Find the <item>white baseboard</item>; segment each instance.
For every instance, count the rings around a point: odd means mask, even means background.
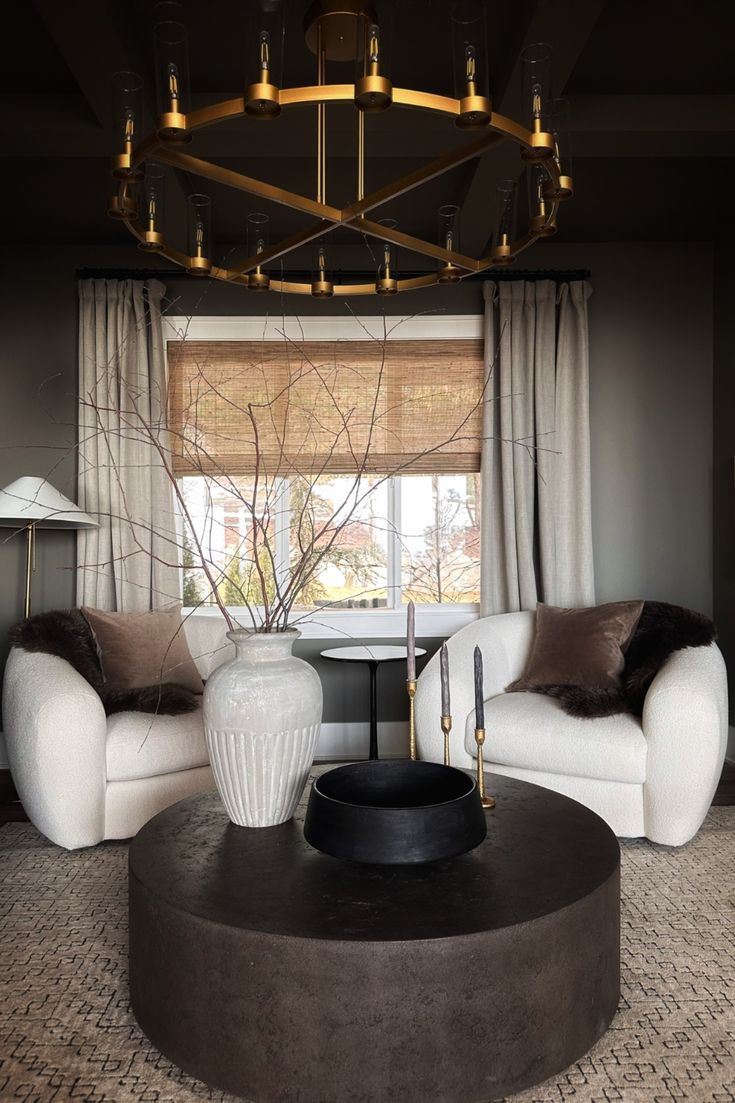
[[[361,722],[322,724],[316,751],[316,760],[332,760],[339,759],[352,760],[367,757],[369,746],[369,721]],[[404,757],[408,751],[408,723],[401,721],[387,721],[378,723],[378,746],[381,757]]]

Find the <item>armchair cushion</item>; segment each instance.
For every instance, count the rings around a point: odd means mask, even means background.
[[[192,658],[183,627],[181,605],[176,605],[164,610],[125,613],[111,612],[85,607],[81,610],[92,631],[99,651],[103,676],[106,684],[117,689],[134,689],[168,682],[179,685],[194,693],[203,692],[202,680]]]
[[[700,613],[679,606],[646,600],[629,644],[625,648],[625,663],[621,678],[614,683],[584,684],[566,679],[553,684],[540,680],[531,655],[524,675],[506,688],[510,692],[526,691],[545,694],[556,698],[566,714],[578,718],[606,717],[626,712],[642,717],[647,691],[670,657],[681,649],[708,647],[716,640],[716,629],[712,621]],[[548,631],[548,649],[552,654],[555,645],[562,663],[565,644],[563,635],[556,634],[556,645],[553,631]],[[560,612],[583,613],[587,610],[561,610]],[[539,605],[539,613],[546,607]]]
[[[106,758],[107,781],[123,781],[143,779],[208,765],[209,760],[205,741],[201,708],[184,716],[149,715],[133,712],[123,712],[109,718],[107,725]]]
[[[508,687],[509,691],[538,691],[549,685],[593,686],[611,688],[617,686],[625,663],[625,652],[632,638],[643,608],[643,601],[626,601],[585,608],[561,608],[541,603],[537,604],[535,637],[527,665],[522,677]]]
[[[191,711],[201,704],[201,683],[197,694],[180,685],[167,682],[130,689],[122,689],[105,683],[93,633],[80,610],[73,609],[50,611],[34,615],[13,626],[9,632],[10,641],[24,651],[55,656],[66,661],[99,695],[107,715],[132,710],[143,712],[174,715]]]
[[[485,702],[486,741],[484,751],[487,762],[524,769],[616,782],[643,783],[646,779],[647,743],[639,720],[628,714],[592,719],[570,718],[555,699],[531,693],[515,693],[496,696]],[[477,750],[474,734],[474,711],[466,720],[465,748],[470,755],[476,756]]]

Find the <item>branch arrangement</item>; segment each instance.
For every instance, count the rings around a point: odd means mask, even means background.
[[[137,549],[152,555],[148,529],[130,511],[125,493],[126,473],[121,440],[141,441],[170,484],[182,527],[154,533],[167,551],[157,560],[192,574],[192,567],[204,578],[207,594],[190,591],[185,604],[216,603],[230,630],[240,626],[231,609],[240,605],[247,627],[259,632],[283,631],[298,621],[298,606],[318,591],[318,573],[325,563],[338,562],[345,572],[372,584],[383,563],[379,546],[368,542],[362,531],[358,554],[350,537],[356,530],[383,523],[363,516],[369,497],[390,480],[415,470],[431,471],[431,456],[478,439],[476,416],[485,403],[491,369],[482,388],[438,443],[403,456],[397,440],[393,456],[385,443],[390,442],[397,412],[410,414],[412,395],[391,401],[386,390],[386,359],[391,332],[384,318],[382,337],[364,334],[374,347],[374,369],[367,374],[349,362],[350,342],[333,342],[328,361],[316,362],[306,341],[295,341],[281,331],[286,376],[274,386],[274,373],[257,357],[235,369],[246,377],[245,399],[238,398],[230,380],[203,358],[188,373],[184,394],[177,394],[176,419],[170,418],[171,395],[160,395],[160,416],[153,418],[147,380],[138,389],[128,386],[123,397],[115,388],[107,388],[104,402],[90,392],[79,399],[92,414],[90,439],[78,442],[82,458],[89,443],[101,444],[123,505],[122,521],[129,523]],[[456,600],[466,569],[450,531],[458,513],[452,502],[440,502],[434,481],[436,515],[427,560],[408,569],[408,589],[437,600]],[[215,524],[213,496],[225,496],[240,519],[235,542],[225,557],[210,552]],[[341,502],[331,502],[319,493],[320,480],[336,471],[349,477]],[[182,474],[201,480],[206,499],[204,521],[192,505]],[[291,538],[288,571],[283,570],[275,546],[287,520]],[[360,405],[344,403],[345,392],[360,390]],[[218,543],[226,545],[234,530],[225,523]],[[234,451],[240,458],[238,472],[225,458]],[[440,562],[449,566],[442,577]]]

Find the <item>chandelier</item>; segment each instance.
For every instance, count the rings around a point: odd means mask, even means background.
[[[555,233],[559,203],[573,196],[566,102],[550,98],[550,48],[542,43],[525,48],[522,57],[524,123],[496,114],[490,103],[484,0],[457,0],[452,5],[452,46],[455,98],[391,85],[389,73],[389,26],[365,0],[315,0],[305,17],[305,42],[316,58],[316,84],[301,87],[283,88],[284,0],[249,0],[254,22],[249,48],[252,80],[242,95],[194,110],[189,107],[187,32],[172,3],[158,5],[162,17],[154,29],[158,118],[154,131],[143,135],[143,82],[133,73],[118,73],[114,79],[117,149],[112,169],[119,188],[108,204],[108,215],[123,220],[143,251],[160,253],[194,276],[209,276],[261,292],[269,290],[320,297],[395,294],[399,291],[460,281],[470,275],[509,264],[534,241]],[[477,258],[463,254],[460,245],[461,208],[451,205],[438,208],[436,240],[428,241],[399,230],[393,219],[373,220],[373,211],[491,149],[501,142],[516,143],[526,178],[528,218],[525,230],[517,228],[520,185],[516,179],[501,180],[490,208],[488,254]],[[185,152],[194,133],[244,115],[276,128],[282,112],[311,105],[316,108],[314,196],[281,188]],[[269,242],[269,216],[253,212],[247,218],[247,259],[230,269],[213,263],[212,202],[204,190],[187,198],[186,251],[170,242],[164,227],[165,179],[163,165],[302,213],[310,221],[302,230],[278,242]],[[410,109],[434,113],[469,134],[466,143],[380,189],[365,194],[365,114],[400,109],[407,116]],[[356,171],[354,200],[341,209],[327,203],[327,106],[347,103],[356,107],[355,147]],[[340,227],[376,242],[375,278],[354,283],[335,280],[329,257],[329,234]],[[310,280],[277,279],[275,262],[309,243],[315,251]],[[399,279],[398,252],[402,248],[430,259],[430,273]],[[332,63],[354,63],[354,83],[327,83],[327,66]]]

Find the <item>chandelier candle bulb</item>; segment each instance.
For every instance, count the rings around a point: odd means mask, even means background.
[[[545,43],[536,43],[526,47],[521,54],[524,109],[528,111],[531,125],[531,145],[521,150],[521,156],[523,160],[532,162],[552,158],[554,151],[554,141],[548,126],[551,80],[551,47]]]
[[[330,298],[334,293],[334,287],[330,270],[328,264],[326,251],[322,245],[317,249],[314,276],[311,286],[311,293],[313,297],[320,298]]]
[[[386,42],[387,22],[390,16],[390,7],[386,6],[381,24],[371,18],[364,12],[359,13],[356,20],[357,36],[357,44],[355,52],[356,64],[356,75],[354,88],[355,104],[361,112],[378,112],[390,107],[392,100],[392,84],[385,74],[387,53]]]
[[[513,179],[499,181],[496,191],[496,220],[493,241],[492,256],[494,264],[502,265],[511,264],[514,258],[513,249],[516,233],[516,222],[518,182]]]
[[[460,252],[459,228],[460,216],[460,209],[458,205],[448,204],[441,206],[438,210],[438,228],[437,241],[440,247],[448,252]],[[438,283],[452,283],[459,282],[461,275],[460,269],[455,266],[451,261],[443,260],[439,262]]]
[[[270,0],[248,0],[248,59],[247,86],[244,101],[246,114],[251,118],[269,121],[281,114],[280,87],[282,83],[285,28],[285,3],[275,3]]]
[[[477,129],[487,126],[491,117],[491,104],[489,91],[485,15],[485,4],[480,0],[454,0],[451,12],[453,61],[455,93],[459,102],[459,111],[455,119],[455,125],[462,129]]]
[[[269,216],[262,213],[251,213],[247,219],[247,248],[249,257],[256,257],[262,254],[269,244]],[[247,277],[248,287],[252,290],[260,292],[269,290],[270,282],[269,276],[261,270],[261,266],[257,265],[254,271],[250,272]]]
[[[550,128],[553,138],[554,146],[553,159],[559,173],[558,181],[547,180],[545,194],[548,199],[559,201],[563,201],[572,197],[574,192],[570,132],[570,105],[567,99],[555,99],[551,102],[550,115]]]
[[[166,3],[158,6],[156,10],[165,16],[154,28],[157,101],[158,107],[158,137],[162,142],[177,143],[188,141],[186,113],[189,109],[189,68],[187,34],[186,28],[181,19],[183,8],[178,3]]]
[[[187,202],[188,210],[188,249],[189,253],[187,271],[193,276],[204,276],[209,275],[212,266],[211,255],[211,203],[209,197],[203,194],[189,195]]]
[[[164,215],[165,185],[165,175],[163,170],[160,166],[150,163],[146,167],[143,189],[143,206],[142,215],[144,219],[144,238],[137,244],[140,250],[146,252],[161,252],[166,244],[163,233]]]
[[[378,267],[376,279],[376,292],[380,295],[389,295],[397,293],[399,289],[398,281],[396,277],[396,248],[387,237],[380,242],[381,254],[381,259]],[[397,224],[395,219],[387,218],[379,220],[379,225],[384,227],[389,231],[395,230]]]
[[[143,171],[139,168],[133,168],[131,156],[135,146],[142,138],[142,95],[143,81],[136,73],[124,71],[116,73],[113,77],[113,87],[114,107],[117,138],[117,146],[113,160],[113,176],[120,180],[140,181],[143,177]]]

